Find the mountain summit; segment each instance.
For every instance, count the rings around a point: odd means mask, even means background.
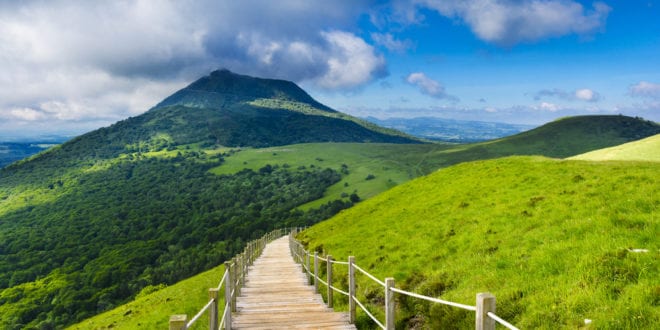
[[[305,103],[317,109],[335,113],[332,109],[318,102],[293,82],[282,80],[257,78],[234,73],[226,69],[214,71],[208,76],[203,77],[183,89],[168,97],[157,105],[156,108],[175,105],[180,105],[192,107],[202,107],[221,108],[231,102],[250,101],[261,99],[274,99],[285,101]]]
[[[389,130],[334,110],[318,102],[293,82],[281,80],[256,78],[237,74],[224,69],[216,71],[198,80],[167,98],[143,115],[153,130],[146,135],[152,136],[163,133],[152,128],[171,133],[175,143],[182,144],[199,142],[226,146],[240,146],[263,147],[298,143],[319,142],[364,142],[419,143],[416,139],[394,130]]]

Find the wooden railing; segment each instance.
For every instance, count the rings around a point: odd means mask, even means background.
[[[268,233],[259,239],[248,242],[243,252],[237,255],[229,261],[224,262],[225,271],[217,288],[209,288],[209,301],[198,313],[189,320],[185,314],[171,315],[169,321],[169,330],[184,330],[189,328],[206,313],[208,312],[209,324],[209,329],[231,329],[231,313],[236,311],[236,299],[243,287],[249,266],[259,257],[268,243],[291,232],[297,232],[299,229],[278,229]],[[219,293],[222,289],[225,304],[221,315],[219,312]]]
[[[387,278],[383,281],[370,274],[355,263],[355,257],[349,256],[347,261],[335,261],[330,254],[323,258],[317,252],[311,253],[305,249],[303,245],[295,239],[296,229],[290,233],[289,239],[291,252],[296,262],[302,265],[303,270],[313,282],[316,292],[319,293],[319,282],[327,286],[327,304],[329,308],[333,308],[334,300],[334,291],[348,297],[349,321],[354,324],[356,316],[356,305],[360,307],[368,317],[381,328],[388,330],[395,329],[395,306],[394,293],[475,312],[475,330],[494,330],[497,322],[509,329],[518,330],[515,326],[495,315],[496,307],[496,301],[495,296],[489,293],[477,293],[475,306],[467,305],[426,296],[396,288],[394,278]],[[384,321],[378,320],[358,299],[356,292],[356,281],[355,276],[356,270],[384,288],[384,305],[385,317]],[[333,265],[345,265],[349,268],[347,272],[348,280],[348,287],[346,291],[333,286]],[[320,261],[326,263],[326,281],[319,277]],[[313,259],[313,268],[309,261]]]

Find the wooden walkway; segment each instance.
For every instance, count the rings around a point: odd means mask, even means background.
[[[262,254],[250,268],[241,295],[237,297],[237,313],[232,318],[232,329],[357,329],[349,323],[347,313],[340,313],[326,307],[320,295],[314,292],[314,287],[307,284],[307,278],[300,265],[294,262],[289,249],[288,235],[272,242],[266,246]]]

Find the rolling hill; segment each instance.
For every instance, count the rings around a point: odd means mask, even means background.
[[[336,260],[345,260],[350,255],[356,256],[356,263],[379,278],[394,277],[398,286],[404,289],[466,304],[473,304],[477,292],[493,292],[497,298],[497,314],[522,329],[543,328],[579,328],[585,326],[585,319],[592,320],[591,326],[601,329],[633,329],[652,328],[660,323],[660,294],[657,281],[660,276],[660,242],[657,238],[660,227],[657,211],[660,206],[660,168],[656,163],[566,161],[537,157],[511,157],[500,159],[465,163],[444,169],[389,190],[303,232],[299,237],[312,250],[332,254]],[[402,315],[397,327],[448,328],[469,328],[474,325],[474,315],[463,310],[397,297]],[[382,288],[364,278],[358,284],[361,293],[376,306],[382,301]],[[366,317],[359,322],[367,327]]]
[[[417,140],[340,113],[319,104],[291,82],[246,77],[226,71],[218,71],[188,86],[145,113],[89,133],[0,170],[0,323],[9,328],[61,328],[110,309],[132,299],[145,288],[170,284],[216,266],[243,247],[244,242],[276,227],[314,224],[364,199],[419,176],[456,163],[517,153],[552,155],[555,149],[572,156],[600,146],[611,146],[658,129],[644,120],[616,116],[604,118],[581,132],[577,126],[568,135],[561,132],[581,118],[561,120],[550,129],[540,128],[525,135],[474,145],[421,144]],[[600,141],[586,146],[573,142],[575,138]],[[615,121],[630,123],[617,132]]]

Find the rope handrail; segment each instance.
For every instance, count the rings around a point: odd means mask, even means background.
[[[384,287],[386,286],[384,282],[381,281],[366,271],[362,269],[362,268],[355,264],[353,264],[353,267],[358,270],[371,279],[379,284]]]
[[[217,287],[217,288],[219,291],[222,287],[228,274],[228,272],[226,269],[219,284]]]
[[[366,307],[356,298],[358,297],[351,297],[356,304],[376,323],[380,328],[385,329],[387,328],[374,316],[374,315],[370,313]]]
[[[350,296],[350,294],[349,293],[338,288],[333,286],[330,286],[330,288],[334,290],[334,291],[342,294],[346,296]]]
[[[190,328],[203,314],[203,313],[207,311],[209,307],[213,304],[215,300],[213,299],[211,299],[192,319],[186,324],[186,328]]]
[[[492,312],[488,312],[487,315],[494,320],[500,324],[511,330],[519,330],[518,328],[506,321],[502,319],[494,313]]]
[[[350,264],[348,262],[340,261],[332,260],[332,262],[330,263],[335,264],[342,265],[346,265]]]
[[[226,303],[224,308],[224,312],[222,313],[222,317],[218,328],[221,329],[224,327],[226,320],[227,309],[229,308],[229,303]]]
[[[390,288],[390,290],[398,293],[417,298],[433,302],[465,309],[465,310],[476,311],[476,307],[453,302],[427,296],[422,295],[407,291],[396,288]]]

